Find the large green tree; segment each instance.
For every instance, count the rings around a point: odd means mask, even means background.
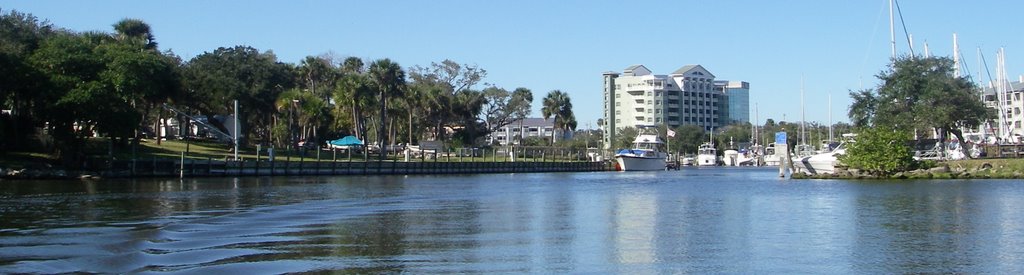
[[[992,110],[986,108],[983,103],[977,96],[978,86],[963,77],[954,77],[952,60],[945,57],[929,57],[905,56],[895,60],[889,70],[881,72],[877,77],[882,81],[876,92],[865,90],[849,93],[854,100],[849,110],[850,119],[858,126],[885,126],[904,131],[915,131],[924,132],[934,128],[956,135],[960,140],[964,140],[960,127],[971,128],[976,127],[988,119],[994,117]]]
[[[457,106],[464,103],[482,103],[482,101],[468,100],[477,97],[472,94],[460,95],[471,91],[476,84],[480,83],[487,74],[486,70],[474,65],[462,64],[447,59],[440,62],[432,62],[429,67],[415,66],[409,69],[409,78],[418,86],[425,87],[427,101],[438,107],[427,111],[428,120],[432,122],[433,137],[437,139],[446,139],[446,129],[453,129],[470,127],[474,125],[465,125],[466,120],[476,124],[475,119],[479,112],[470,115],[468,111],[476,110],[478,106]]]
[[[487,132],[494,132],[516,121],[522,121],[530,114],[532,101],[532,92],[526,88],[518,88],[511,92],[498,87],[488,87],[482,91],[486,102],[484,108],[483,114],[488,127]]]
[[[185,97],[192,107],[205,114],[227,114],[233,111],[233,100],[238,100],[241,108],[240,114],[242,134],[247,137],[255,137],[257,142],[270,140],[270,131],[276,109],[275,103],[282,92],[295,86],[293,79],[293,65],[279,62],[271,52],[260,53],[257,49],[246,46],[236,46],[231,48],[222,47],[195,57],[185,65],[183,75],[185,86]],[[245,142],[254,142],[251,138]]]
[[[41,118],[43,107],[50,103],[40,99],[48,85],[48,77],[41,71],[30,63],[29,58],[45,39],[55,34],[54,28],[49,22],[40,20],[33,15],[12,11],[5,13],[0,8],[0,109],[13,110],[10,115],[0,115],[0,150],[8,150],[16,148],[25,149],[33,135],[35,127],[42,126],[44,122]]]

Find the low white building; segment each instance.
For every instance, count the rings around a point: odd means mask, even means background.
[[[550,140],[554,132],[553,118],[546,119],[540,118],[527,118],[521,121],[517,120],[497,130],[487,137],[487,141],[492,144],[496,141],[503,146],[508,145],[510,141],[514,144],[520,144],[520,141],[529,137],[540,137]]]

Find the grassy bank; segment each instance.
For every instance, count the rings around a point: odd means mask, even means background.
[[[151,139],[143,139],[138,146],[126,146],[112,147],[107,139],[93,138],[86,141],[85,153],[88,158],[106,160],[112,156],[115,160],[139,160],[180,158],[182,152],[187,152],[185,158],[205,160],[209,159],[222,160],[233,157],[232,148],[227,144],[205,141],[166,140],[159,143]],[[60,161],[50,154],[35,152],[1,152],[0,157],[0,167],[11,169],[59,167]],[[350,156],[346,151],[338,151],[310,149],[301,154],[297,151],[290,151],[278,147],[275,151],[275,159],[280,161],[289,160],[316,160],[363,161],[367,159],[360,153],[354,153]],[[512,161],[507,155],[499,153],[496,157],[496,152],[490,149],[482,150],[483,156],[459,156],[453,152],[450,157],[441,152],[436,160],[423,157],[423,161],[482,162],[497,162]],[[517,157],[517,161],[535,162],[544,161],[578,161],[585,160],[583,156],[578,154],[568,155],[568,150],[551,149],[543,157],[539,151],[532,151],[531,157]],[[241,147],[239,157],[246,160],[269,160],[267,148],[261,148],[258,155],[256,147]],[[404,154],[390,154],[388,160],[404,160]],[[377,160],[378,156],[370,154],[369,159]],[[556,160],[552,160],[552,153],[558,156]],[[413,161],[422,160],[418,156]]]

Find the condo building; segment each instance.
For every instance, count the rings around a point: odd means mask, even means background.
[[[619,130],[624,127],[634,127],[638,125],[665,125],[672,127],[688,124],[700,126],[707,131],[729,124],[729,101],[727,92],[732,92],[731,88],[724,90],[715,86],[715,76],[700,65],[686,65],[668,75],[656,75],[643,65],[634,65],[626,68],[622,73],[610,72],[603,73],[603,118],[604,122],[603,126],[605,149],[609,149]],[[742,103],[746,104],[750,85],[742,81],[735,93],[738,97],[743,97]],[[737,116],[749,118],[749,111]]]
[[[1020,142],[1024,136],[1024,75],[1018,81],[1008,82],[1005,85],[1005,89],[999,89],[992,85],[983,90],[984,101],[988,107],[997,110],[997,118],[987,124],[987,129],[982,129],[988,134],[1001,138],[1009,138],[1003,142]],[[1001,94],[999,90],[1005,90]],[[999,136],[1001,132],[1003,136]]]

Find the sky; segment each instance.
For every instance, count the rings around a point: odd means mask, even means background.
[[[528,0],[344,1],[182,0],[178,1],[120,0],[80,1],[0,0],[0,10],[25,12],[69,30],[114,32],[111,25],[124,18],[137,18],[149,23],[161,50],[170,50],[187,60],[220,47],[245,45],[274,53],[280,61],[296,64],[305,57],[329,53],[341,57],[356,56],[367,62],[387,57],[405,67],[424,66],[447,59],[487,70],[486,83],[511,90],[521,86],[534,91],[534,116],[540,117],[540,99],[553,89],[569,93],[580,128],[595,128],[602,111],[602,72],[621,71],[630,65],[642,64],[657,74],[668,74],[687,64],[701,64],[719,79],[750,82],[751,119],[783,121],[814,121],[822,123],[849,121],[846,114],[851,101],[848,92],[878,86],[876,75],[886,68],[890,57],[888,0],[834,1],[806,0],[778,1],[614,1],[594,0],[536,1]],[[989,80],[986,70],[995,73],[996,51],[1005,47],[1008,76],[1013,80],[1023,73],[1020,63],[1024,60],[1024,39],[1015,20],[1024,6],[1024,1],[997,1],[907,0],[898,2],[906,29],[912,36],[914,52],[922,55],[926,43],[932,55],[953,57],[952,35],[957,32],[964,66],[977,79]],[[897,54],[909,54],[911,49],[897,17]],[[979,48],[988,67],[980,67]]]

